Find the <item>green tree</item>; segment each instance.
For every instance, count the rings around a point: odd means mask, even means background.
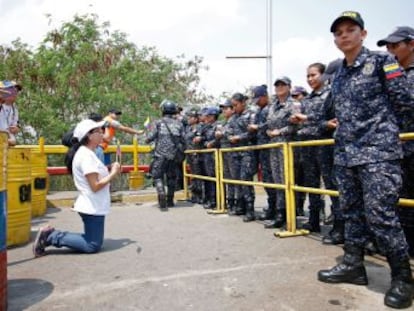
[[[0,75],[6,79],[18,80],[24,87],[18,102],[21,122],[34,128],[39,136],[44,136],[47,144],[59,144],[61,135],[79,120],[85,117],[91,112],[98,112],[105,114],[110,107],[120,108],[124,112],[122,122],[130,125],[141,126],[147,116],[158,116],[158,105],[165,97],[184,105],[189,104],[196,105],[211,100],[211,97],[198,90],[200,79],[199,74],[201,70],[209,70],[202,64],[203,58],[196,56],[188,61],[183,54],[175,60],[159,55],[155,47],[138,47],[127,40],[127,34],[117,31],[111,31],[109,22],[99,23],[97,14],[89,14],[81,16],[75,15],[72,21],[63,23],[60,27],[47,33],[43,41],[36,49],[32,49],[18,39],[8,47],[0,46]]]

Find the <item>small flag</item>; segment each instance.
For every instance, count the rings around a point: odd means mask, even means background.
[[[116,162],[118,162],[121,166],[122,159],[122,155],[120,143],[120,142],[119,138],[117,141],[116,156]]]
[[[384,69],[386,79],[390,79],[403,75],[402,69],[399,65],[398,63],[391,63],[393,64],[388,64],[383,67],[383,71]]]
[[[148,116],[143,125],[144,125],[144,127],[148,130],[150,127],[150,122],[151,124],[150,117]]]

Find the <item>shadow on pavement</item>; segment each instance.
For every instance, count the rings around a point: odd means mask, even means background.
[[[107,252],[112,251],[128,246],[128,245],[138,243],[128,238],[117,239],[113,239],[107,238],[109,239],[105,239],[103,245],[102,252]]]
[[[49,296],[52,292],[54,288],[53,284],[49,282],[39,279],[12,279],[8,281],[8,311],[18,311],[23,310],[43,300]]]

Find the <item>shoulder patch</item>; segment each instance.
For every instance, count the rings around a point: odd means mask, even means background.
[[[395,62],[396,63],[391,63],[384,66],[383,68],[385,75],[386,79],[392,79],[399,76],[403,75],[403,73],[402,69],[399,65],[399,64]]]

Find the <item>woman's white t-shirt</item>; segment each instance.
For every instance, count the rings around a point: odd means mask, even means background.
[[[102,179],[109,174],[109,173],[106,167],[96,156],[95,152],[84,146],[81,146],[77,151],[73,159],[72,172],[75,186],[80,193],[74,204],[74,210],[83,213],[91,215],[105,215],[109,213],[110,205],[110,189],[108,184],[97,192],[93,192],[85,175],[92,173],[98,173],[98,180]]]

